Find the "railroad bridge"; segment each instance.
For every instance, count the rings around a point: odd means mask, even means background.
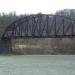
[[[1,48],[2,51],[4,48],[7,49],[5,48],[9,49],[7,48],[11,49],[11,39],[22,38],[62,38],[67,37],[71,38],[75,37],[75,20],[71,18],[63,16],[56,15],[42,14],[37,14],[35,15],[31,15],[25,16],[22,18],[21,18],[7,26],[5,30],[2,35],[1,40],[1,45],[2,43]],[[6,45],[9,44],[9,47]]]

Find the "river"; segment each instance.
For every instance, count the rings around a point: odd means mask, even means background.
[[[75,75],[75,55],[11,55],[9,56],[0,56],[0,75]]]

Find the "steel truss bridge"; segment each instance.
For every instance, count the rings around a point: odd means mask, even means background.
[[[75,37],[75,20],[71,18],[62,16],[55,15],[41,14],[38,14],[34,15],[29,15],[22,18],[14,22],[8,26],[7,27],[2,35],[2,38],[22,38],[26,37],[41,38],[45,38],[43,37],[48,38],[54,38],[59,37],[57,38],[63,37],[61,38],[66,37]]]

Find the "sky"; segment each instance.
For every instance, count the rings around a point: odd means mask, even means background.
[[[5,12],[5,13],[16,12],[16,14],[20,15],[21,14],[34,14],[38,13],[51,14],[53,13],[53,15],[56,11],[64,9],[75,9],[75,0],[0,0],[0,13]]]

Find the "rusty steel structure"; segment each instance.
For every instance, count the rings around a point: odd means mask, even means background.
[[[2,36],[2,38],[20,38],[25,37],[40,38],[45,38],[43,37],[48,38],[54,38],[59,37],[57,38],[62,37],[75,37],[75,20],[71,18],[57,15],[53,15],[43,14],[38,14],[34,15],[29,15],[22,18],[14,22],[7,27],[4,32]]]

